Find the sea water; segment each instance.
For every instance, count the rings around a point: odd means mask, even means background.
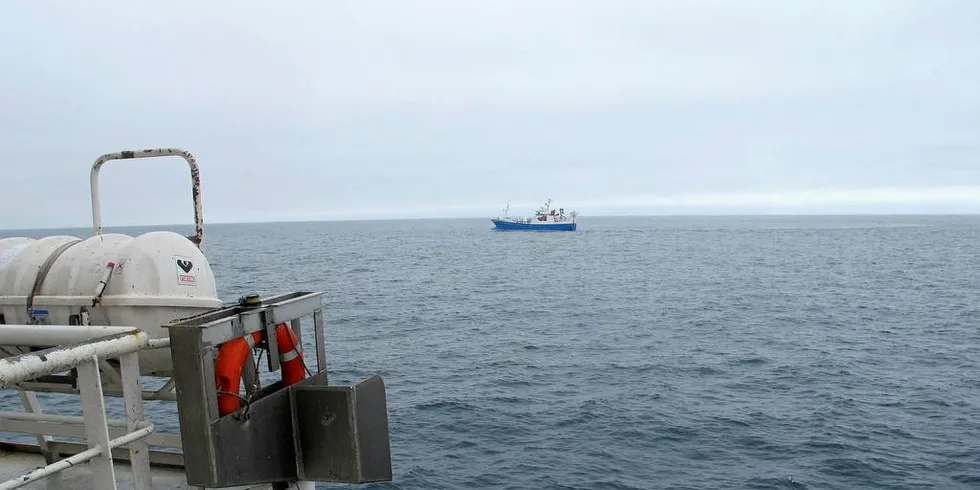
[[[428,220],[208,225],[205,246],[223,299],[300,290],[324,290],[330,384],[348,384],[379,373],[387,384],[394,482],[366,488],[432,489],[483,488],[531,489],[844,488],[980,488],[980,217],[957,216],[769,217],[657,217],[582,218],[576,232],[493,232],[489,220]],[[150,402],[147,409],[160,431],[177,432],[174,404]],[[4,233],[0,236],[70,234],[89,236],[89,230],[42,230]],[[2,394],[7,409],[20,409],[15,393]],[[112,229],[134,235],[149,229]]]

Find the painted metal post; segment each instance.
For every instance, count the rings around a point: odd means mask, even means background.
[[[303,351],[302,343],[303,345],[302,326],[302,320],[298,318],[291,320],[291,327],[294,332],[299,340],[300,344],[300,350]]]
[[[17,390],[19,394],[26,412],[40,414],[42,411],[40,404],[34,392],[23,390]],[[47,464],[51,464],[55,462],[54,456],[51,451],[49,445],[52,437],[42,434],[35,434],[37,438],[38,444]]]
[[[34,414],[43,414],[40,404],[35,393],[31,391],[21,390],[17,390],[21,398],[26,412]],[[56,462],[56,456],[51,450],[49,443],[52,439],[48,435],[37,433],[35,435],[37,439],[39,448],[44,456],[45,462],[49,465]],[[52,474],[48,478],[47,484],[49,490],[60,490],[64,488],[64,482],[60,472]]]
[[[84,361],[77,366],[78,380],[79,385],[86,432],[86,438],[90,449],[101,448],[101,453],[90,460],[93,487],[102,490],[116,490],[110,442],[100,375],[98,367],[98,357],[94,356],[89,360]]]
[[[313,328],[314,329],[317,353],[317,367],[319,372],[325,372],[326,368],[325,341],[324,323],[322,309],[317,309],[313,312],[314,322]]]
[[[261,381],[256,360],[252,350],[249,350],[243,368],[242,377],[246,394],[250,395],[261,388]]]
[[[122,388],[127,418],[127,432],[135,432],[140,428],[136,425],[144,419],[144,414],[138,357],[137,353],[130,353],[119,357],[122,374]],[[133,475],[133,482],[135,490],[151,490],[151,476],[149,460],[149,448],[146,439],[139,439],[129,444],[131,470]]]

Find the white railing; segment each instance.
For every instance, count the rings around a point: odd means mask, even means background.
[[[151,486],[148,445],[145,439],[155,428],[144,417],[139,375],[138,351],[152,345],[145,331],[130,327],[107,327],[44,325],[0,325],[0,344],[34,347],[55,347],[0,359],[0,388],[16,388],[18,383],[76,368],[83,413],[82,417],[44,414],[32,407],[32,412],[0,412],[0,430],[40,435],[62,433],[65,427],[83,427],[88,449],[67,458],[1,483],[0,490],[15,489],[87,461],[91,466],[93,487],[102,490],[116,490],[116,483],[111,449],[128,444],[135,490],[149,490]],[[126,415],[126,420],[107,420],[98,361],[119,358]],[[109,438],[109,426],[117,430],[123,426],[128,433],[114,439]]]

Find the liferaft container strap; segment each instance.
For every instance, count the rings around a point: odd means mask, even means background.
[[[30,324],[36,324],[36,319],[34,315],[33,303],[35,297],[40,290],[48,272],[55,261],[68,249],[72,246],[82,241],[80,238],[76,240],[64,243],[60,246],[51,254],[48,257],[39,269],[34,282],[32,290],[27,300],[27,312]]]

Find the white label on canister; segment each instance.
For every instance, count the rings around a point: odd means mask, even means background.
[[[174,255],[174,261],[178,282],[181,285],[196,286],[196,275],[193,273],[194,265],[190,258]]]

